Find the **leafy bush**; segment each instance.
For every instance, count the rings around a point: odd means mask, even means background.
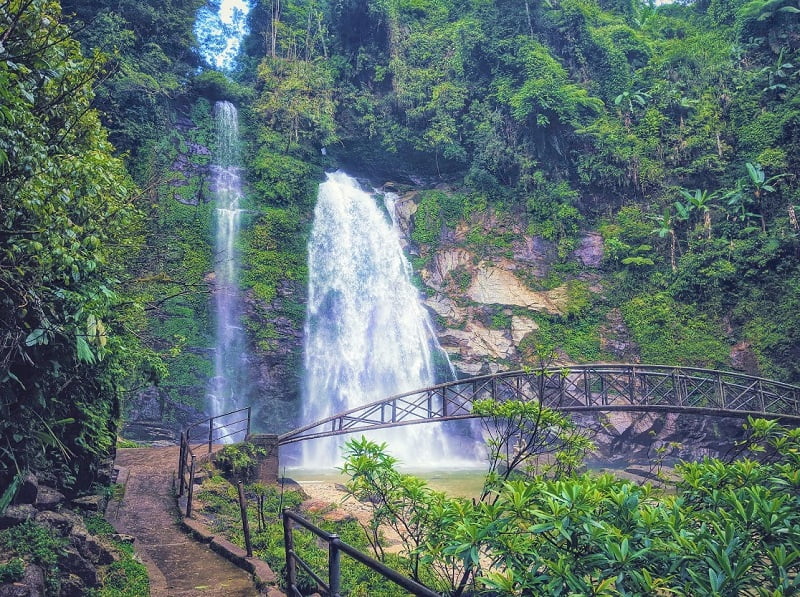
[[[0,563],[0,583],[11,583],[16,582],[22,579],[24,574],[25,566],[24,562],[21,558],[15,557],[4,563]]]
[[[237,480],[245,482],[252,480],[256,472],[260,457],[266,456],[267,453],[265,449],[250,443],[244,442],[245,443],[234,444],[226,446],[221,450],[215,454],[215,463],[219,466],[227,473]]]
[[[0,531],[0,544],[8,553],[30,558],[34,563],[39,564],[46,568],[51,568],[55,566],[62,551],[67,544],[67,540],[53,535],[48,528],[40,525],[30,519],[20,524]]]
[[[730,348],[723,333],[721,323],[692,307],[675,302],[668,294],[663,292],[650,295],[639,296],[622,305],[621,310],[626,323],[639,347],[644,361],[648,363],[703,366],[711,368],[724,368],[730,362]]]
[[[351,478],[347,486],[353,497],[371,497],[374,523],[365,529],[371,537],[379,520],[401,533],[409,560],[420,564],[418,574],[448,571],[437,576],[440,582],[450,580],[448,594],[537,595],[650,595],[674,593],[692,595],[793,595],[800,585],[800,430],[784,428],[774,421],[748,419],[748,436],[739,459],[729,462],[712,459],[677,466],[678,481],[664,493],[607,475],[579,475],[566,469],[552,478],[530,471],[526,476],[500,474],[502,467],[492,468],[481,501],[446,497],[430,490],[422,480],[395,472],[393,459],[383,447],[364,439],[349,442],[345,471]],[[519,454],[536,453],[552,429],[568,431],[570,425],[561,415],[535,405],[486,401],[475,408],[504,424],[490,450],[496,461],[515,468]],[[519,437],[535,438],[517,451]],[[565,447],[579,447],[568,438]]]

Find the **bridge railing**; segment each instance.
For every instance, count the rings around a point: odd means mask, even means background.
[[[303,597],[297,585],[297,570],[298,566],[310,576],[324,595],[339,597],[341,586],[341,554],[343,553],[360,563],[368,567],[412,594],[421,597],[441,597],[440,594],[406,577],[339,539],[338,535],[326,532],[299,515],[289,510],[283,510],[284,540],[286,559],[286,577],[287,591],[290,597]],[[328,546],[327,581],[297,554],[294,548],[294,537],[293,530],[296,524],[312,533]]]
[[[621,410],[682,411],[709,414],[719,414],[774,416],[787,419],[800,419],[800,387],[771,380],[738,373],[698,368],[626,364],[593,364],[508,372],[454,381],[394,396],[339,413],[279,436],[280,445],[314,438],[437,420],[446,421],[473,417],[472,402],[482,399],[537,401],[548,407],[566,411],[606,411]]]
[[[212,417],[194,424],[181,433],[178,469],[178,496],[182,497],[187,494],[185,516],[190,518],[192,509],[194,483],[196,468],[200,464],[199,460],[210,455],[215,444],[232,442],[234,437],[240,437],[240,441],[244,441],[250,433],[251,425],[251,408],[247,407]],[[198,459],[201,449],[205,449]]]

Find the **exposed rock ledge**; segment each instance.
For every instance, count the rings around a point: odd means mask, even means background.
[[[478,303],[518,306],[551,314],[561,314],[566,307],[568,299],[565,286],[548,291],[538,292],[528,289],[511,271],[487,264],[481,264],[474,272],[472,281],[466,293],[470,299]]]

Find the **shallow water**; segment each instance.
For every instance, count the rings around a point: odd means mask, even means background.
[[[441,491],[453,496],[470,498],[479,496],[481,491],[486,470],[475,468],[471,469],[436,471],[428,469],[420,470],[401,469],[401,472],[414,475],[427,481],[429,486],[436,491]],[[347,477],[339,472],[331,469],[323,470],[314,470],[302,468],[286,468],[284,475],[304,486],[314,484],[337,484],[344,485],[347,481]]]

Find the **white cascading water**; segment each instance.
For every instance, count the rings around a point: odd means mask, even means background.
[[[328,174],[326,182],[320,185],[309,246],[309,292],[305,333],[305,371],[306,379],[303,422],[308,423],[350,408],[404,392],[423,388],[437,383],[435,361],[450,375],[449,362],[435,339],[430,319],[411,280],[411,268],[402,251],[399,229],[386,213],[394,214],[394,195],[388,194],[382,210],[373,195],[360,189],[356,181],[343,172]],[[389,452],[404,464],[416,467],[441,467],[450,457],[450,463],[459,460],[440,424],[418,424],[387,430],[377,430],[368,435],[371,439],[389,444]],[[303,467],[316,469],[329,468],[341,462],[341,438],[303,442]]]
[[[212,187],[216,201],[216,237],[214,294],[216,323],[215,372],[209,391],[209,409],[211,415],[217,416],[245,406],[248,402],[248,361],[245,337],[240,320],[242,309],[242,298],[238,289],[238,258],[236,247],[242,211],[240,204],[242,197],[242,185],[240,161],[240,145],[237,110],[233,104],[223,101],[215,104],[214,110],[217,129],[217,149],[212,167]]]

